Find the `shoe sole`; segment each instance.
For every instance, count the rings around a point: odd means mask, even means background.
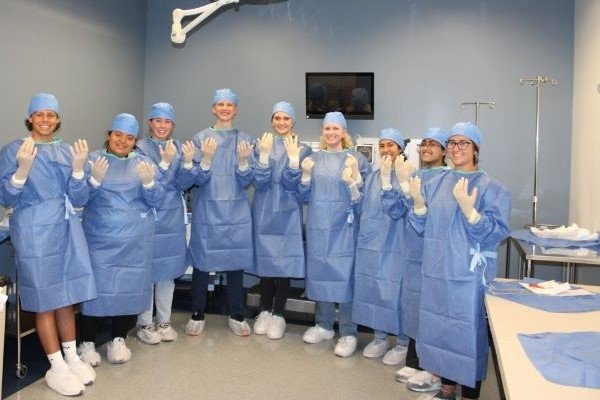
[[[412,387],[407,385],[407,388],[412,391],[417,392],[424,392],[437,391],[441,389],[441,385],[437,387],[425,387],[427,388]]]

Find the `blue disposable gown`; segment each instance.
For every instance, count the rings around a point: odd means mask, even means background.
[[[88,300],[96,297],[96,290],[87,246],[79,218],[75,215],[72,208],[82,206],[88,201],[89,192],[85,179],[78,180],[72,177],[72,157],[68,146],[59,139],[49,143],[35,143],[38,152],[27,180],[23,188],[16,188],[11,183],[11,178],[17,168],[16,154],[24,140],[18,139],[6,145],[0,152],[0,202],[5,206],[14,208],[14,212],[10,220],[10,234],[15,249],[21,304],[24,310],[35,312],[44,312]]]
[[[421,277],[422,270],[421,265],[423,253],[423,240],[422,235],[415,231],[414,227],[403,218],[407,210],[413,206],[411,199],[404,196],[397,190],[382,191],[382,202],[384,212],[389,215],[392,219],[397,220],[401,218],[405,221],[404,244],[404,274],[402,279],[401,292],[401,308],[402,312],[401,317],[403,333],[416,340],[418,328],[418,319],[420,303]],[[423,184],[440,172],[449,169],[446,167],[435,167],[435,168],[419,170],[417,174],[420,178]]]
[[[83,226],[88,244],[97,286],[98,298],[82,304],[82,314],[92,316],[114,316],[138,314],[150,308],[151,294],[151,272],[154,250],[155,217],[153,207],[161,207],[164,196],[164,190],[157,174],[153,188],[143,189],[136,166],[142,161],[153,162],[148,158],[133,152],[126,158],[120,158],[102,151],[97,151],[89,154],[92,161],[101,156],[106,157],[109,163],[107,175],[101,185],[97,189],[90,185],[90,199],[83,212]]]
[[[406,206],[403,213],[394,220],[383,212],[382,203],[381,172],[377,170],[368,176],[365,182],[360,221],[360,227],[356,247],[355,280],[352,319],[355,323],[388,333],[397,334],[402,333],[402,311],[400,302],[401,288],[404,272],[404,230]],[[395,182],[395,174],[391,177]]]
[[[252,224],[250,206],[246,190],[252,183],[254,171],[253,160],[250,160],[250,168],[242,173],[237,167],[237,144],[243,140],[253,144],[255,140],[248,135],[235,129],[227,130],[219,130],[208,128],[194,135],[193,141],[199,149],[204,138],[212,137],[216,139],[218,146],[209,171],[204,171],[198,164],[201,160],[201,152],[197,151],[194,168],[186,173],[193,174],[191,236],[188,247],[188,260],[193,267],[205,272],[241,270],[252,267],[253,260]]]
[[[312,154],[311,158],[315,161],[310,185],[299,184],[299,192],[302,200],[308,203],[306,221],[306,296],[315,301],[344,303],[352,301],[354,278],[354,257],[359,218],[355,218],[355,205],[351,201],[350,192],[347,186],[340,178],[347,157],[350,153],[357,159],[364,180],[371,171],[371,166],[362,154],[354,150],[347,150],[336,152],[322,150]]]
[[[464,173],[454,170],[447,170],[422,186],[428,210],[424,216],[416,216],[412,211],[409,216],[417,231],[424,230],[423,249],[421,297],[418,332],[416,343],[421,368],[470,387],[486,377],[488,348],[487,324],[485,314],[484,297],[485,285],[496,276],[496,251],[501,241],[509,236],[510,195],[505,188],[482,171]],[[479,191],[474,208],[480,213],[480,220],[474,224],[468,223],[452,194],[453,187],[462,176],[469,180],[469,194],[476,186]]]
[[[176,155],[171,162],[168,170],[162,172],[162,182],[165,192],[165,196],[161,206],[156,209],[156,221],[154,255],[152,266],[152,282],[175,279],[183,274],[187,266],[186,261],[187,246],[186,241],[186,211],[182,193],[183,189],[179,184],[177,177],[182,168],[181,145],[179,141],[173,140],[177,150]],[[161,161],[159,147],[164,146],[165,142],[157,141],[150,138],[142,138],[137,143],[138,152],[149,157],[157,166]]]
[[[263,277],[280,277],[305,278],[305,267],[304,246],[302,232],[302,205],[299,200],[296,192],[301,176],[301,168],[289,169],[287,156],[282,137],[275,137],[267,168],[255,167],[254,183],[255,191],[251,207],[252,213],[255,261],[253,267],[245,271]],[[303,145],[300,149],[300,157],[301,161],[313,151],[310,147]],[[256,156],[258,158],[258,150]]]

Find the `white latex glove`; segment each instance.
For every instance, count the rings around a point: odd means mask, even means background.
[[[33,138],[29,137],[24,140],[16,155],[17,163],[18,167],[13,176],[14,182],[23,185],[27,179],[32,167],[37,154],[37,149],[34,142]]]
[[[395,172],[399,183],[408,182],[409,177],[411,176],[414,171],[413,166],[404,159],[404,155],[398,155],[395,160],[394,165]]]
[[[353,178],[352,168],[346,165],[342,171],[341,177],[344,182],[348,187],[350,191],[351,196],[351,200],[354,201],[359,198],[360,194],[357,183]]]
[[[299,168],[299,154],[300,152],[298,144],[298,137],[295,135],[288,135],[284,140],[284,145],[289,160],[289,164],[290,168],[297,169]]]
[[[244,171],[248,170],[249,166],[248,161],[252,153],[253,145],[244,140],[237,144],[238,163],[239,171]]]
[[[313,170],[315,164],[311,157],[307,157],[301,162],[302,172],[301,181],[303,184],[307,184],[311,179],[312,170]]]
[[[177,151],[172,139],[168,139],[163,146],[159,146],[159,151],[161,159],[161,163],[165,164],[167,169],[168,167],[175,156]]]
[[[209,137],[204,139],[201,143],[201,148],[200,150],[202,155],[202,159],[200,164],[202,169],[206,171],[210,169],[212,161],[217,149],[217,142],[215,138]]]
[[[154,180],[155,172],[154,167],[150,163],[145,161],[141,161],[137,166],[138,174],[145,189],[151,188],[154,184]]]
[[[88,155],[89,151],[87,141],[84,139],[77,139],[71,147],[70,145],[70,149],[72,156],[72,175],[80,177],[80,180],[83,175],[83,169],[88,159]]]
[[[390,156],[387,155],[382,157],[381,162],[380,168],[381,184],[383,190],[392,190],[391,180],[391,176],[392,162]]]
[[[346,167],[350,167],[352,171],[352,177],[354,181],[355,181],[357,185],[361,186],[363,181],[359,169],[359,164],[357,159],[353,156],[349,154],[346,159],[345,161],[345,165]]]
[[[461,177],[458,181],[454,187],[452,193],[459,206],[465,217],[470,224],[473,224],[479,221],[480,217],[479,213],[475,210],[474,205],[477,198],[478,190],[477,188],[474,188],[471,193],[471,195],[468,194],[468,179]]]
[[[258,143],[259,153],[259,163],[264,166],[268,166],[269,161],[269,157],[273,144],[273,134],[269,132],[265,132],[262,136]]]
[[[108,160],[104,157],[98,157],[92,164],[91,176],[92,184],[97,187],[101,185],[106,176],[109,166]]]
[[[193,159],[195,154],[196,148],[193,142],[189,140],[182,144],[182,155],[184,163],[184,168],[189,169],[193,168]]]
[[[413,209],[416,215],[423,215],[427,212],[427,208],[425,204],[425,200],[421,192],[421,179],[417,176],[413,178],[409,178],[409,193],[413,201]]]

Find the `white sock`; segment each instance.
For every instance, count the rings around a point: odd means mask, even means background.
[[[80,359],[77,353],[76,348],[76,341],[74,340],[72,341],[66,342],[62,342],[62,347],[65,357],[67,364],[70,364]]]
[[[51,365],[51,369],[61,369],[62,367],[66,367],[67,365],[60,350],[56,352],[51,354],[47,354],[48,359]]]

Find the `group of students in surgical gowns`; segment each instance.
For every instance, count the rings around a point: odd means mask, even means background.
[[[357,350],[357,325],[373,328],[374,338],[363,350],[364,357],[379,358],[388,365],[406,364],[395,376],[413,391],[437,391],[433,399],[455,399],[457,383],[461,385],[463,398],[478,398],[487,363],[487,334],[483,296],[484,287],[495,275],[496,248],[507,235],[510,197],[506,189],[478,168],[481,133],[474,123],[457,123],[449,134],[439,128],[427,129],[419,146],[420,169],[416,172],[404,156],[405,142],[398,128],[384,128],[379,134],[380,167],[374,171],[364,156],[355,150],[343,114],[335,111],[324,115],[318,151],[301,142],[293,129],[296,116],[290,102],[278,101],[271,110],[271,130],[256,139],[234,127],[239,100],[231,89],[218,89],[210,102],[215,123],[184,142],[174,139],[175,113],[171,104],[154,103],[148,116],[149,136],[141,138],[138,122],[132,114],[117,114],[106,134],[105,148],[90,153],[85,139],[78,139],[70,147],[56,135],[62,120],[56,97],[43,93],[32,96],[25,125],[31,134],[8,144],[0,151],[0,204],[13,209],[10,224],[11,239],[15,248],[22,308],[36,313],[36,329],[51,366],[45,376],[48,387],[64,395],[78,395],[97,378],[93,368],[102,362],[95,343],[103,318],[110,318],[111,336],[105,355],[110,363],[126,363],[132,356],[126,342],[128,331],[137,325],[136,336],[144,343],[154,345],[178,338],[170,321],[175,279],[192,265],[192,313],[184,328],[185,335],[197,336],[203,332],[210,272],[225,272],[229,311],[228,326],[237,336],[260,334],[274,340],[285,336],[284,310],[293,279],[305,279],[305,296],[316,302],[315,325],[305,331],[302,339],[309,344],[332,340],[338,310],[339,337],[333,353],[347,358]],[[243,278],[245,272],[260,277],[261,306],[251,329],[245,318]],[[77,347],[74,304],[82,303]],[[183,192],[191,190],[191,217],[189,221]],[[191,234],[186,244],[186,226],[189,222]],[[397,337],[390,349],[387,335]]]

